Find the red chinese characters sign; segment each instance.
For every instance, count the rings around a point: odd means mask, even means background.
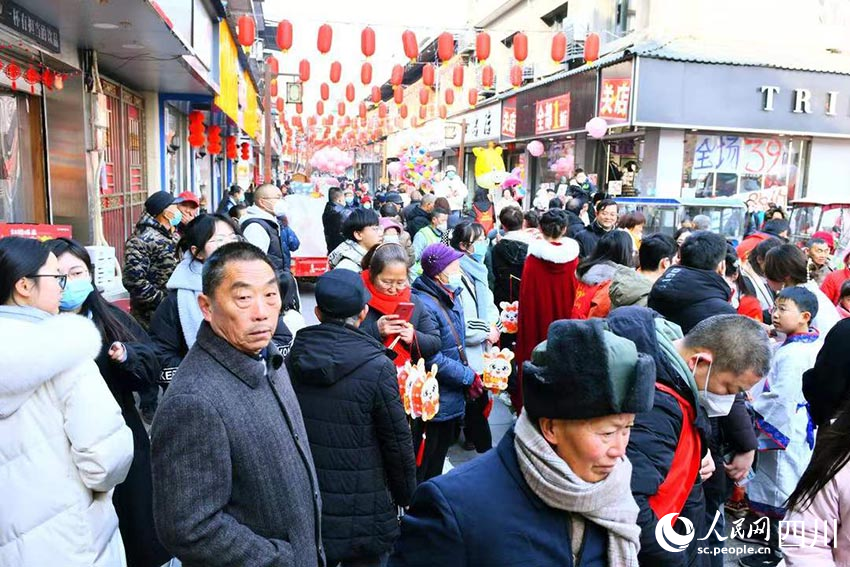
[[[516,101],[516,97],[512,97],[502,102],[501,133],[502,137],[507,138],[516,138],[516,124],[517,118]]]
[[[539,134],[564,131],[569,129],[570,99],[570,92],[566,94],[551,98],[537,101],[535,104],[535,134]]]
[[[0,238],[10,236],[37,239],[41,241],[49,240],[61,237],[72,238],[72,230],[70,225],[30,224],[12,224],[0,223]]]
[[[631,85],[631,78],[618,78],[616,79],[603,79],[600,95],[599,108],[598,116],[605,119],[610,123],[624,122],[628,122]]]

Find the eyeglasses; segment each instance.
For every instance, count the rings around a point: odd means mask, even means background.
[[[224,244],[236,242],[242,242],[245,240],[242,236],[235,234],[229,234],[231,235],[213,237],[207,242],[214,244]]]
[[[31,275],[25,277],[36,279],[34,278],[42,278],[51,277],[56,279],[60,287],[60,289],[64,290],[66,286],[68,276],[63,274],[37,274]]]

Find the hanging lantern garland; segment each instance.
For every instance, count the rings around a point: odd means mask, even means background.
[[[287,20],[282,20],[278,25],[276,36],[276,42],[279,48],[283,53],[287,53],[290,48],[291,48],[293,40],[293,28],[291,23]]]

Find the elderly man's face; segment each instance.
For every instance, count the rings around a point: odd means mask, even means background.
[[[572,471],[584,481],[593,483],[602,481],[610,474],[625,454],[631,428],[634,423],[634,414],[619,414],[586,420],[571,420],[540,418],[539,423],[541,433],[559,457],[566,462]]]
[[[272,269],[267,263],[260,260],[234,261],[225,266],[223,279],[211,297],[202,294],[199,298],[199,304],[205,320],[209,322],[215,333],[223,338],[236,349],[251,355],[257,354],[268,345],[276,328],[281,308],[281,301],[277,280]]]

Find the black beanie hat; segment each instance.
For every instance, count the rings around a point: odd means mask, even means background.
[[[169,206],[173,203],[175,199],[173,195],[166,191],[157,191],[148,197],[144,205],[147,213],[154,218],[158,216]]]

